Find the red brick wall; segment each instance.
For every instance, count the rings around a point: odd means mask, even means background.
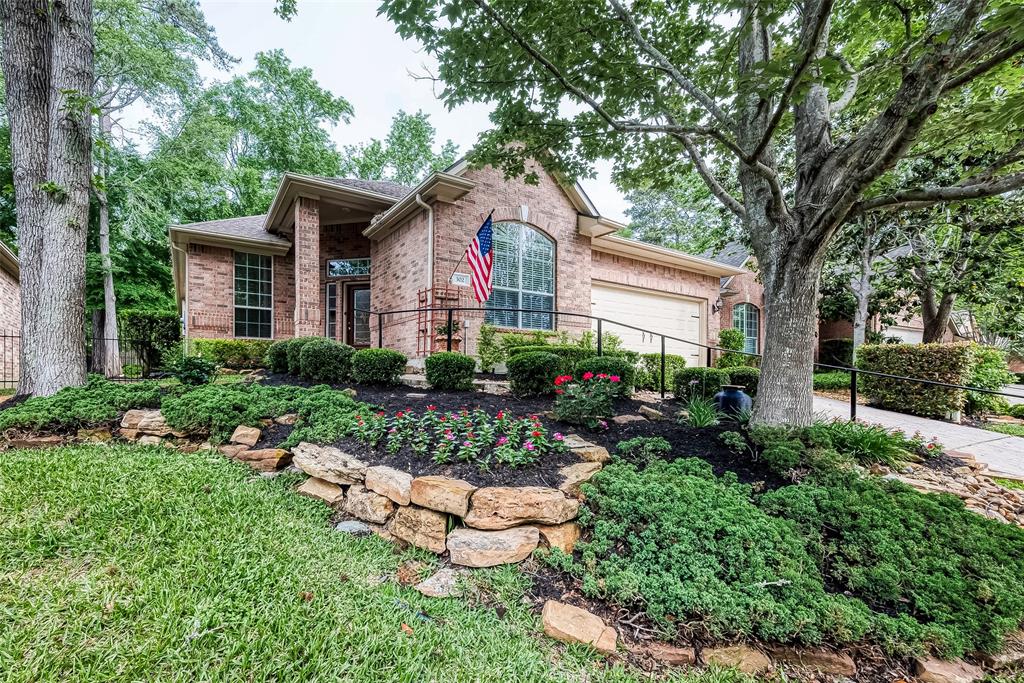
[[[320,262],[319,266],[320,287],[319,292],[321,311],[321,319],[326,322],[326,300],[327,266],[328,260],[372,257],[370,240],[361,234],[367,227],[366,223],[360,224],[325,225],[320,227]],[[344,339],[345,309],[344,288],[341,283],[348,282],[368,281],[370,277],[364,276],[347,276],[329,279],[338,283],[338,313],[336,327],[336,338],[340,340]],[[321,330],[318,334],[324,334],[325,330]]]
[[[21,309],[20,286],[14,275],[0,268],[0,333],[18,334],[21,328]]]
[[[295,291],[295,278],[294,249],[285,256],[273,256],[273,316],[274,320],[273,331],[275,339],[292,338],[294,330]]]
[[[295,203],[294,255],[295,291],[294,332],[295,336],[323,336],[323,330],[321,313],[322,303],[319,268],[320,264],[320,237],[319,200],[299,196]]]
[[[719,314],[719,329],[733,328],[733,308],[737,305],[746,303],[755,305],[759,311],[759,352],[763,351],[765,324],[763,286],[758,282],[756,273],[750,272],[732,277],[729,281],[727,289],[736,293],[730,296],[723,296],[723,306]]]
[[[389,310],[417,308],[417,291],[426,289],[427,267],[427,220],[425,211],[419,211],[387,236],[370,244],[371,268],[371,306],[373,310]],[[417,355],[417,314],[386,316],[384,322],[384,346],[403,352],[412,359]],[[377,339],[377,316],[372,316],[371,321],[371,330],[374,347]]]
[[[190,243],[187,254],[185,299],[187,303],[186,327],[189,338],[229,338],[233,336],[234,253],[231,249]]]

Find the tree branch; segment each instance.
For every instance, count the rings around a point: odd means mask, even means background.
[[[1008,46],[972,68],[946,82],[940,93],[945,94],[960,87],[973,80],[1006,61],[1024,50],[1024,41],[1019,41]]]
[[[710,190],[720,202],[741,219],[746,217],[746,211],[742,204],[725,189],[709,169],[703,157],[691,138],[685,135],[679,135],[678,139],[682,142],[696,170]]]
[[[767,147],[774,132],[788,108],[792,96],[804,74],[815,60],[821,40],[828,25],[829,18],[834,4],[834,0],[820,0],[812,30],[805,41],[803,58],[784,88],[777,106],[760,140],[749,156],[754,160],[758,159]]]
[[[835,101],[829,103],[829,112],[831,116],[839,113],[847,107],[853,99],[858,88],[861,72],[855,71],[850,63],[841,55],[837,53],[833,55],[839,62],[842,68],[850,77],[850,78],[841,96]]]
[[[945,187],[914,189],[885,195],[862,201],[855,205],[854,212],[864,212],[887,208],[911,209],[928,207],[939,203],[992,197],[1024,187],[1024,171],[989,180]]]
[[[663,68],[682,90],[690,95],[695,99],[722,125],[732,131],[735,127],[735,123],[717,104],[708,94],[701,89],[690,79],[685,76],[666,56],[644,37],[638,25],[619,0],[608,0],[616,12],[629,29],[636,43],[659,65]]]

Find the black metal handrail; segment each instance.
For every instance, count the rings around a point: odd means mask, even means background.
[[[531,313],[547,315],[577,317],[597,321],[596,337],[597,355],[603,355],[602,340],[604,323],[615,325],[660,338],[661,344],[660,358],[661,372],[660,392],[663,399],[666,393],[665,376],[666,364],[665,341],[670,340],[706,349],[707,367],[712,367],[713,352],[717,351],[757,358],[761,358],[763,354],[727,349],[679,338],[631,325],[589,314],[542,309],[498,307],[491,308],[471,307],[422,307],[418,308],[378,311],[355,309],[356,312],[377,316],[378,347],[383,348],[383,320],[385,315],[393,315],[440,311],[446,312],[446,350],[451,352],[453,344],[453,320],[455,311],[476,312],[480,313],[497,312]],[[851,420],[856,419],[857,399],[857,376],[862,375],[913,382],[937,387],[961,390],[1020,399],[1024,400],[1024,396],[1000,391],[919,378],[897,375],[845,366],[814,362],[814,367],[850,372],[850,406]]]

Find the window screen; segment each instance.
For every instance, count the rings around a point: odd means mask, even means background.
[[[264,255],[235,252],[234,285],[234,337],[272,338],[272,257]]]
[[[547,311],[554,310],[555,277],[554,270],[554,243],[539,231],[519,223],[499,223],[494,226],[494,271],[493,275],[494,289],[487,304],[488,308],[526,308]],[[541,312],[522,312],[490,311],[487,315],[487,322],[495,326],[532,329],[554,329],[553,315]]]

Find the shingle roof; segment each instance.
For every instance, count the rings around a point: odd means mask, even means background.
[[[745,246],[738,242],[733,241],[728,243],[721,250],[710,249],[701,254],[702,257],[732,266],[738,268],[743,267],[750,255],[749,251]]]
[[[289,244],[288,240],[280,236],[264,231],[264,225],[266,214],[209,221],[173,226],[186,229],[193,232],[199,232],[225,236],[264,241],[275,244]]]
[[[338,178],[319,176],[313,176],[317,179],[344,187],[350,187],[380,194],[399,199],[410,193],[413,187],[399,183],[381,180],[368,180],[345,178]]]

